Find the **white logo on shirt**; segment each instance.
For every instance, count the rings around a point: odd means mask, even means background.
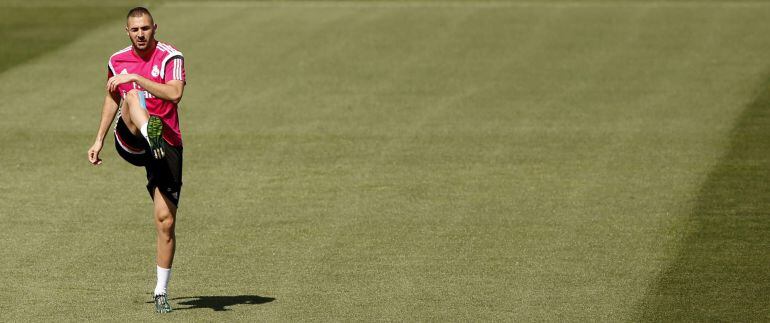
[[[160,73],[159,69],[157,65],[154,65],[151,73],[153,77],[157,77]]]
[[[124,69],[119,73],[122,74],[128,74],[127,70],[125,69]]]

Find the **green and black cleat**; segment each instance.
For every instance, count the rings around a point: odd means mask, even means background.
[[[172,311],[172,309],[169,304],[167,294],[160,294],[154,296],[154,301],[155,309],[156,313],[168,313]]]
[[[165,155],[162,144],[163,140],[162,134],[163,126],[161,119],[156,116],[150,116],[148,121],[147,132],[150,149],[152,154],[155,159],[162,159]]]

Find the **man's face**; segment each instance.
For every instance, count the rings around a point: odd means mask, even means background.
[[[146,50],[150,44],[154,41],[154,35],[157,27],[153,22],[149,15],[146,14],[139,17],[128,17],[126,30],[135,49],[142,51]]]

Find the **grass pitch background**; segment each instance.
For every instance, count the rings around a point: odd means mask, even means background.
[[[176,45],[185,55],[189,81],[180,111],[185,143],[185,182],[178,219],[178,250],[170,290],[177,311],[168,317],[183,320],[729,320],[768,320],[768,286],[768,130],[768,4],[760,2],[225,2],[167,2],[149,3],[160,29],[158,38]],[[154,235],[143,170],[122,162],[107,139],[101,168],[88,166],[86,154],[98,125],[107,57],[127,44],[122,18],[133,2],[102,3],[2,2],[3,36],[11,45],[0,50],[0,147],[0,221],[0,319],[92,319],[145,320],[155,317],[148,302],[154,281]]]

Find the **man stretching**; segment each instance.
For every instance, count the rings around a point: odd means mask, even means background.
[[[115,146],[120,156],[133,165],[145,167],[148,181],[147,188],[154,205],[154,216],[157,233],[157,253],[156,257],[157,283],[153,294],[156,312],[167,313],[171,311],[167,294],[167,287],[175,252],[175,221],[182,183],[182,140],[177,109],[186,84],[183,54],[172,46],[154,39],[158,28],[147,8],[137,7],[130,10],[127,16],[126,30],[132,45],[113,54],[109,59],[106,92],[99,128],[94,144],[88,151],[89,161],[94,165],[100,165],[102,161],[99,156],[107,132],[117,113],[120,112],[115,125]]]

